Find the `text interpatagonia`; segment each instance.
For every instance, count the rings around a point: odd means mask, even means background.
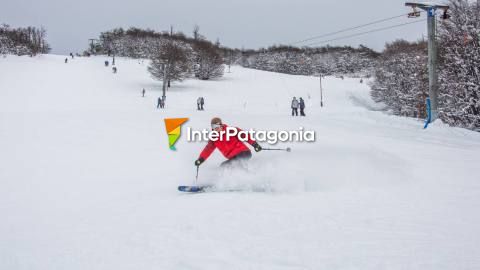
[[[250,139],[261,142],[266,142],[269,144],[275,144],[278,142],[315,142],[315,131],[305,130],[302,126],[298,130],[284,131],[278,131],[252,130],[254,129],[246,130],[240,130],[234,127],[227,126],[224,130],[218,131],[205,129],[201,130],[193,130],[189,127],[187,127],[187,141],[191,142],[194,141],[207,141],[230,140],[230,138],[237,137],[241,142],[246,142]]]

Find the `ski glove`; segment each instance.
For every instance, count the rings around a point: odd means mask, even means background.
[[[195,161],[195,166],[200,166],[204,161],[204,159],[202,158],[200,158]]]
[[[262,148],[259,144],[255,142],[255,143],[251,145],[253,146],[255,151],[258,152],[259,152],[263,149]]]

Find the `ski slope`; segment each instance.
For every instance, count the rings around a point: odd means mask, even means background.
[[[147,61],[117,59],[118,74],[103,66],[104,57],[77,58],[64,65],[64,56],[45,55],[33,58],[8,56],[0,59],[0,269],[66,269],[73,270],[96,269],[296,269],[480,269],[480,134],[461,129],[448,127],[439,122],[424,130],[418,120],[393,116],[381,111],[370,99],[368,86],[357,79],[324,78],[324,108],[319,108],[319,78],[286,75],[234,67],[221,79],[209,81],[190,80],[173,84],[167,95],[166,110],[156,109],[156,100],[161,93],[161,82],[152,80],[146,70]],[[235,188],[241,191],[194,194],[181,194],[175,188],[180,184],[193,184],[196,171],[193,163],[205,144],[186,142],[185,135],[176,143],[177,152],[170,151],[163,118],[190,117],[185,125],[196,129],[209,128],[210,118],[220,116],[225,123],[247,129],[296,130],[301,126],[316,131],[316,143],[281,143],[279,147],[292,147],[292,153],[268,151],[254,153],[247,171],[225,171],[217,168],[223,158],[217,150],[200,168],[199,184],[215,184],[226,189]],[[307,118],[291,118],[289,106],[292,96],[305,98]],[[205,111],[196,111],[196,98],[205,96]],[[146,98],[141,97],[141,89],[146,88]]]

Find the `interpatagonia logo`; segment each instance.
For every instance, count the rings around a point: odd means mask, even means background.
[[[170,149],[175,151],[176,149],[174,145],[175,145],[181,134],[181,125],[188,121],[188,118],[166,118],[165,120],[164,118],[167,133],[168,135],[169,145]]]

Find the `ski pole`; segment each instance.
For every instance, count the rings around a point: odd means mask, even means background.
[[[198,180],[199,166],[197,166],[196,174],[195,183],[195,187],[197,184]]]
[[[262,150],[277,151],[284,151],[291,152],[291,148],[289,147],[285,148],[262,148]]]

